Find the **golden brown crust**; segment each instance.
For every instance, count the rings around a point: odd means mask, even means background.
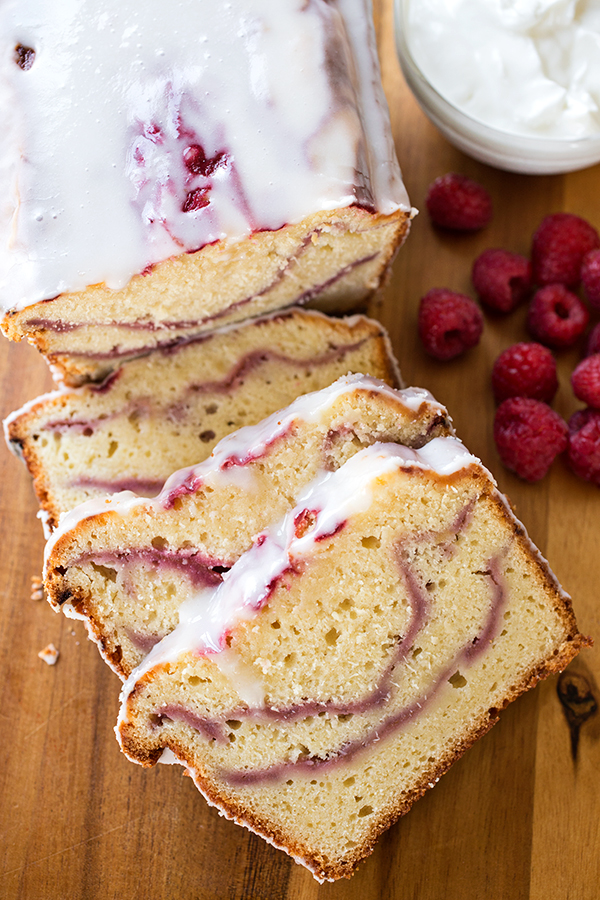
[[[46,513],[49,527],[54,528],[58,523],[60,515],[60,509],[57,505],[47,474],[36,451],[35,445],[30,439],[30,425],[36,418],[36,409],[33,408],[6,425],[6,434],[13,451],[25,464],[33,480],[33,487],[41,509]]]
[[[66,583],[64,579],[68,567],[73,557],[78,554],[85,545],[87,538],[96,532],[100,532],[109,524],[111,519],[116,522],[121,518],[117,512],[111,510],[101,513],[97,513],[79,521],[74,529],[67,531],[56,540],[49,557],[45,577],[45,586],[47,598],[51,605],[57,609],[73,597],[80,606],[85,596]]]
[[[498,720],[499,714],[496,710],[469,735],[459,742],[447,756],[425,773],[420,782],[382,815],[362,844],[341,861],[328,859],[313,848],[300,843],[292,836],[284,833],[270,822],[253,815],[240,799],[225,792],[223,788],[194,768],[194,762],[184,744],[168,746],[186,766],[198,789],[209,803],[217,808],[229,819],[262,837],[277,848],[282,850],[310,869],[319,881],[333,881],[352,876],[358,864],[372,853],[379,837],[411,809],[415,802],[423,796],[477,740],[489,731]],[[125,723],[120,729],[120,737],[123,749],[130,759],[145,767],[152,767],[159,762],[163,747],[150,751],[130,738],[132,728]]]
[[[51,597],[47,594],[48,601],[56,611],[60,611],[65,602],[72,608],[71,616],[83,620],[89,639],[96,643],[101,655],[109,666],[119,677],[123,679],[122,650],[119,644],[114,642],[106,631],[105,624],[97,618],[93,605],[90,601],[90,595],[76,586],[71,588],[63,586]]]

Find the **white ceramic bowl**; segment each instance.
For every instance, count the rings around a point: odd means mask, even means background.
[[[406,37],[406,11],[409,0],[395,0],[395,29],[397,53],[405,79],[422,109],[432,122],[452,144],[471,157],[498,168],[514,172],[529,174],[557,174],[584,168],[600,162],[600,134],[578,139],[563,139],[525,136],[494,128],[470,116],[443,97],[427,80],[411,55]]]

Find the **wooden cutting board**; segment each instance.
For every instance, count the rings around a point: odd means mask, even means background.
[[[480,180],[491,192],[495,206],[494,222],[483,232],[472,236],[442,235],[432,229],[424,212],[417,218],[380,303],[370,310],[387,325],[407,383],[427,386],[451,411],[460,437],[494,472],[528,529],[572,597],[581,630],[597,638],[596,648],[584,651],[561,679],[551,678],[511,706],[494,728],[386,835],[352,880],[319,886],[306,871],[256,837],[225,820],[208,807],[179,767],[137,768],[122,757],[113,734],[120,683],[100,659],[81,626],[53,613],[48,604],[31,599],[31,577],[41,574],[43,539],[28,475],[8,451],[0,452],[1,522],[0,652],[1,656],[0,756],[0,897],[23,900],[285,900],[388,900],[594,900],[600,896],[600,712],[581,722],[560,703],[577,691],[588,694],[587,710],[600,700],[600,491],[574,477],[560,460],[540,484],[526,485],[501,468],[492,439],[493,401],[489,384],[491,366],[500,349],[526,337],[523,309],[504,319],[487,318],[481,345],[462,359],[444,365],[433,362],[422,353],[415,334],[418,299],[429,288],[440,285],[470,293],[470,264],[483,249],[496,245],[527,254],[533,230],[546,213],[564,210],[583,215],[600,228],[600,167],[561,177],[526,177],[499,172],[468,159],[446,143],[420,111],[401,78],[394,50],[391,0],[375,0],[375,12],[384,79],[399,157],[413,204],[423,210],[426,187],[437,175],[456,170]],[[33,349],[2,342],[0,348],[1,415],[51,387],[46,367]],[[566,417],[577,407],[568,382],[580,350],[560,354],[560,390],[554,405]],[[49,668],[36,654],[51,641],[61,651],[57,665]]]

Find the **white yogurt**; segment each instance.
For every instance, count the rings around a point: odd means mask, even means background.
[[[600,0],[416,0],[397,0],[398,47],[405,76],[425,111],[452,142],[475,157],[504,168],[527,172],[569,171],[600,160]]]
[[[600,132],[600,0],[516,0],[410,0],[408,7],[408,45],[415,61],[435,89],[461,109],[483,122],[509,132],[533,136],[564,137],[582,137]]]

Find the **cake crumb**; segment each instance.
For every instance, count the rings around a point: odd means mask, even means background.
[[[58,660],[59,652],[56,648],[53,643],[49,643],[45,648],[38,653],[38,657],[49,665],[55,665]]]
[[[41,578],[37,576],[33,576],[31,579],[31,599],[37,601],[43,600],[44,595],[43,582]]]

